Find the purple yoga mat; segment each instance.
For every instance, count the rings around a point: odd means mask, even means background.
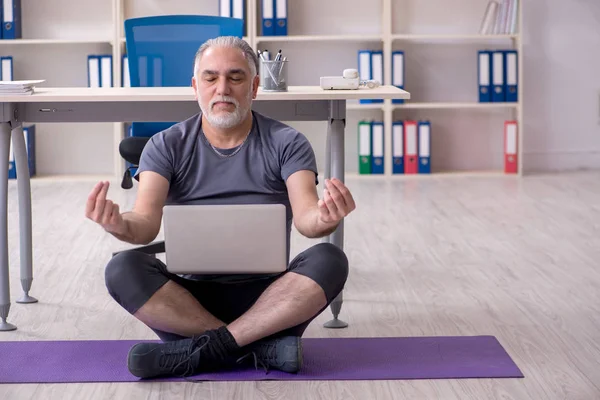
[[[469,336],[465,337],[351,338],[303,338],[304,366],[298,374],[290,374],[272,370],[267,374],[262,370],[256,370],[252,367],[239,370],[197,375],[194,379],[214,381],[291,380],[378,380],[468,378],[522,378],[522,373],[494,336]],[[26,341],[0,342],[0,383],[113,382],[132,382],[140,380],[129,373],[126,364],[128,349],[139,341]],[[179,381],[183,378],[162,378],[160,380]]]

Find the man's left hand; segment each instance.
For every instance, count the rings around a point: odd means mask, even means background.
[[[320,220],[325,223],[336,223],[340,221],[356,208],[355,202],[348,188],[339,179],[333,178],[331,179],[326,179],[323,199],[318,200],[319,214]]]

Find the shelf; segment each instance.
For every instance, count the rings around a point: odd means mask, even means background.
[[[496,34],[492,35],[484,34],[392,34],[392,40],[446,40],[474,41],[487,40],[505,40],[509,39],[516,40],[520,37],[518,34]]]
[[[419,103],[417,102],[413,103],[398,104],[392,104],[392,109],[486,109],[509,108],[517,108],[520,103],[476,103],[478,102],[471,103],[449,102],[423,102]]]
[[[16,45],[39,44],[99,44],[112,44],[112,40],[100,39],[2,39],[0,41],[0,45]]]
[[[381,35],[364,35],[357,34],[353,35],[302,35],[280,36],[256,36],[256,42],[299,42],[340,41],[357,41],[361,42],[370,41],[382,41],[383,39]]]
[[[429,174],[393,174],[389,175],[379,174],[369,174],[347,173],[345,175],[346,180],[350,179],[369,180],[375,180],[379,179],[384,180],[388,180],[391,178],[395,180],[433,179],[466,178],[515,178],[519,176],[516,174],[508,174],[501,170],[485,170],[483,171],[459,171],[437,172],[433,172]]]
[[[121,43],[125,43],[126,42],[126,38],[124,37],[122,37],[119,39]],[[244,41],[249,42],[249,37],[247,36],[243,36],[242,38]]]

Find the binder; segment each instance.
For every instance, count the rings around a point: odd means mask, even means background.
[[[417,121],[408,120],[404,122],[404,128],[405,138],[404,142],[405,146],[404,161],[404,170],[405,174],[418,174],[418,142]]]
[[[243,20],[245,26],[245,20],[244,16],[245,10],[245,0],[219,0],[219,16],[223,17],[234,18]]]
[[[505,56],[506,76],[505,94],[507,102],[518,102],[518,55],[516,50],[508,50],[504,52]]]
[[[397,87],[404,90],[405,71],[404,64],[404,51],[393,51],[392,54],[392,85]],[[404,103],[404,99],[392,99],[392,104],[399,104]]]
[[[2,39],[20,39],[22,35],[21,8],[21,0],[3,0],[2,21]]]
[[[275,13],[276,17],[275,22],[275,35],[280,36],[286,36],[288,31],[287,30],[287,0],[275,0]]]
[[[382,86],[384,83],[383,77],[384,73],[383,66],[383,51],[371,51],[371,79],[379,81]],[[383,103],[383,99],[373,99],[370,103]]]
[[[505,173],[510,174],[516,174],[518,171],[518,136],[517,121],[513,120],[505,121],[504,132],[504,142],[505,164]]]
[[[9,153],[8,174],[8,179],[16,179],[16,164],[14,155],[13,142],[12,136],[9,141]]]
[[[113,87],[113,80],[112,55],[100,55],[98,57],[100,61],[100,87]]]
[[[30,177],[35,176],[36,174],[35,147],[35,124],[27,126],[23,126],[23,133],[25,141],[28,163],[29,173]],[[8,175],[8,179],[17,179],[16,163],[13,146],[12,139],[11,137],[9,148],[9,158]]]
[[[122,59],[121,82],[122,87],[131,87],[130,77],[129,66],[128,57],[127,55],[123,55]]]
[[[431,147],[431,123],[428,121],[419,121],[418,126],[418,152],[419,156],[418,171],[421,174],[427,174],[431,173],[431,165],[430,161]]]
[[[492,101],[491,96],[491,92],[492,88],[491,83],[491,51],[484,50],[478,52],[478,79],[479,97],[479,101],[484,103]]]
[[[372,76],[372,71],[371,73],[372,65],[372,59],[370,50],[358,50],[358,66],[359,78],[361,81],[366,80],[370,80]],[[360,99],[359,102],[363,104],[372,103],[372,99]]]
[[[88,87],[96,88],[100,86],[100,57],[96,55],[88,55]]]
[[[379,121],[374,121],[371,125],[371,130],[372,132],[371,136],[372,144],[372,153],[371,174],[384,174],[384,168],[384,126],[383,122]]]
[[[232,0],[219,0],[219,16],[224,17],[228,17],[228,18],[232,17],[233,13],[232,12]]]
[[[275,12],[274,7],[275,5],[274,0],[262,0],[262,36],[275,36]]]
[[[372,155],[371,146],[372,124],[368,121],[359,121],[358,126],[358,144],[359,166],[359,174],[371,174],[371,153]]]
[[[492,102],[505,102],[505,93],[504,88],[506,79],[506,75],[505,60],[504,51],[492,51],[492,83],[493,87],[492,96]]]
[[[392,127],[392,159],[393,163],[392,174],[404,174],[404,125],[403,121],[394,121]]]
[[[8,56],[6,57],[0,57],[0,79],[4,81],[10,81],[14,80],[13,71],[13,60],[12,56]]]

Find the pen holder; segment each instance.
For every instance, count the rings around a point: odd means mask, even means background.
[[[260,78],[262,85],[264,91],[268,91],[283,92],[288,90],[287,78],[288,62],[287,60],[270,61],[265,61],[261,60],[260,69]]]

